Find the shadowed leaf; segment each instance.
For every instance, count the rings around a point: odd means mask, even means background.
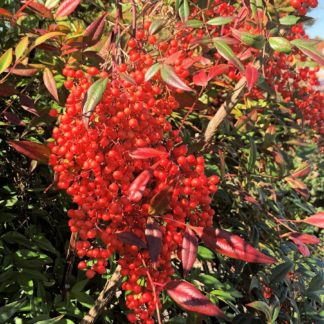
[[[117,237],[124,243],[137,246],[141,248],[146,248],[146,245],[138,236],[131,232],[119,232],[121,233],[117,233]]]
[[[159,226],[155,221],[150,218],[149,218],[146,226],[145,233],[146,238],[148,245],[149,253],[151,261],[153,265],[153,267],[155,267],[159,257],[161,251],[162,245],[162,233]]]
[[[189,87],[188,87],[184,81],[180,79],[171,66],[166,64],[163,64],[160,71],[161,75],[161,78],[169,85],[182,90],[187,91],[194,91]]]
[[[183,237],[181,255],[182,266],[184,271],[184,275],[186,275],[191,269],[197,257],[198,247],[198,239],[194,232],[188,227],[187,227],[185,233]]]

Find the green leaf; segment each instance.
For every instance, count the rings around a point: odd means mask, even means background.
[[[146,82],[150,80],[160,69],[160,63],[156,63],[150,67],[147,71],[145,75],[145,80]]]
[[[264,313],[266,317],[266,318],[269,322],[271,319],[271,310],[269,305],[262,301],[256,301],[245,305],[260,311]]]
[[[198,255],[201,259],[208,260],[213,260],[215,257],[214,253],[209,249],[203,246],[199,246],[198,249]]]
[[[9,48],[0,58],[0,74],[4,72],[10,65],[12,62],[13,51],[12,48]]]
[[[291,46],[290,41],[283,37],[270,37],[269,39],[269,43],[272,49],[276,51],[286,53],[290,53],[291,51]]]
[[[43,43],[52,38],[59,36],[63,36],[66,34],[62,32],[49,32],[37,38],[34,43],[33,46],[34,47],[38,46]]]
[[[170,65],[166,64],[162,64],[161,71],[160,69],[161,78],[169,85],[182,90],[187,91],[193,91],[192,89],[185,84],[175,72],[173,68]]]
[[[153,21],[149,28],[149,34],[152,35],[158,32],[162,29],[165,24],[165,21],[163,20],[157,20]]]
[[[285,16],[279,19],[281,25],[289,25],[287,26],[295,25],[300,19],[300,17],[292,15],[289,15]]]
[[[63,314],[61,315],[60,315],[54,318],[50,318],[48,319],[35,322],[34,324],[54,324],[60,322],[60,320],[64,318],[65,315]]]
[[[88,90],[84,99],[82,113],[83,111],[83,122],[87,128],[89,121],[90,117],[93,111],[102,98],[103,94],[106,89],[108,81],[108,78],[104,78],[98,80],[92,84]]]
[[[15,231],[8,231],[10,232],[6,232],[2,237],[7,243],[12,244],[18,244],[29,248],[31,246],[31,242],[23,235]]]
[[[291,44],[295,46],[307,56],[319,64],[323,66],[324,64],[324,57],[315,46],[318,44],[318,41],[314,40],[298,39],[294,39],[296,40],[291,41]]]
[[[224,25],[230,23],[234,20],[234,17],[228,16],[230,17],[218,17],[208,20],[207,23],[209,25],[215,26],[219,26]]]
[[[54,254],[57,254],[57,251],[49,240],[42,235],[41,236],[40,234],[33,237],[33,242],[41,249],[50,252]]]
[[[23,55],[26,50],[28,46],[29,40],[27,35],[20,40],[15,49],[15,53],[16,59],[17,60]]]
[[[232,50],[226,43],[225,41],[220,38],[214,38],[214,45],[221,56],[230,62],[235,66],[241,71],[244,71],[244,67]]]
[[[205,274],[200,274],[198,280],[207,285],[213,286],[213,288],[220,287],[222,287],[223,286],[221,282],[215,277],[211,275]],[[213,254],[211,251],[210,252]]]
[[[254,139],[251,137],[249,138],[250,142],[250,149],[248,163],[248,170],[251,171],[253,170],[256,162],[257,154],[257,148]]]
[[[231,29],[232,33],[234,37],[241,41],[243,43],[249,46],[260,49],[264,46],[265,40],[264,36],[263,35],[259,35],[248,33],[250,32],[245,32],[232,28]]]
[[[190,14],[190,10],[188,0],[182,0],[182,1],[179,7],[179,15],[182,21],[187,21],[189,14]]]
[[[293,267],[294,265],[291,261],[287,261],[287,262],[280,264],[273,269],[269,279],[270,284],[271,283],[276,283],[282,281],[290,271]]]
[[[324,282],[324,275],[323,271],[321,271],[315,276],[314,276],[310,282],[308,287],[307,292],[310,292],[317,291],[323,288]]]
[[[193,28],[199,28],[203,26],[203,22],[199,20],[194,19],[192,20],[187,20],[185,24],[187,26]]]
[[[8,323],[8,320],[17,312],[21,310],[26,304],[26,300],[25,299],[21,300],[15,301],[6,305],[2,307],[0,307],[0,323]]]

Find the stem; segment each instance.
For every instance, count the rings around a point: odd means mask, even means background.
[[[132,12],[132,32],[134,38],[136,35],[136,5],[134,0],[131,0]]]

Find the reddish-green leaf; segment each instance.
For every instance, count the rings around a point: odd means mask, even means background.
[[[152,65],[147,71],[145,75],[145,80],[146,82],[150,80],[155,74],[156,76],[156,74],[160,69],[160,63],[156,63]]]
[[[9,48],[0,58],[0,74],[4,72],[10,65],[12,62],[13,51],[12,48]]]
[[[56,16],[57,18],[67,16],[71,14],[77,7],[80,4],[81,0],[64,0],[60,5],[56,12]]]
[[[241,71],[244,71],[244,67],[232,50],[226,43],[225,41],[220,38],[214,38],[214,45],[221,56],[230,62]]]
[[[307,162],[302,163],[300,167],[290,175],[293,177],[303,177],[309,174],[311,170],[311,168],[310,164],[306,161]]]
[[[131,232],[119,232],[121,233],[117,233],[117,236],[123,243],[131,245],[134,245],[141,248],[146,248],[146,244],[135,234]]]
[[[308,248],[301,240],[297,238],[291,237],[291,239],[297,247],[301,254],[306,257],[310,256],[310,252]]]
[[[264,254],[256,249],[251,245],[247,243],[244,239],[237,235],[220,229],[216,229],[208,227],[205,228],[201,227],[193,227],[193,229],[205,244],[206,246],[214,251],[232,258],[248,262],[261,263],[271,264],[277,261],[273,258]]]
[[[269,39],[269,43],[272,49],[273,49],[276,51],[286,53],[290,53],[291,51],[291,45],[288,39],[287,39],[283,37],[270,37]]]
[[[99,41],[100,40],[104,30],[107,14],[108,13],[105,13],[102,15],[90,24],[86,29],[84,35],[85,36],[87,41],[90,41],[95,43]]]
[[[182,90],[187,91],[192,91],[192,89],[186,85],[186,83],[182,80],[179,77],[171,66],[167,64],[162,64],[161,70],[160,71],[162,79],[169,85]]]
[[[251,64],[249,64],[246,66],[245,73],[247,84],[249,91],[253,88],[257,81],[259,76],[259,73],[257,68]]]
[[[214,304],[195,287],[195,286],[188,282],[180,280],[173,280],[166,285],[166,289],[170,297],[182,308],[187,311],[194,312],[209,316],[215,316],[226,320],[225,314]]]
[[[38,69],[29,67],[27,66],[23,68],[17,66],[17,68],[11,69],[11,73],[17,75],[21,76],[25,76],[27,77],[35,75],[38,71]]]
[[[58,94],[55,80],[53,75],[50,69],[46,68],[44,70],[43,76],[43,80],[46,87],[50,93],[54,98],[58,103],[59,101]]]
[[[324,66],[324,57],[315,46],[319,43],[318,42],[313,40],[300,39],[296,39],[290,42],[306,55],[319,64],[323,66]]]
[[[162,29],[165,24],[165,20],[154,20],[150,26],[149,29],[149,34],[152,35],[158,32]]]
[[[185,233],[183,237],[182,246],[181,256],[182,266],[184,271],[184,275],[186,275],[191,269],[196,259],[198,250],[198,239],[194,232],[188,227],[187,227]]]
[[[148,245],[149,253],[151,261],[151,263],[152,261],[154,268],[156,264],[161,251],[162,245],[162,232],[158,224],[150,218],[149,218],[146,226],[145,233],[146,238]]]
[[[150,215],[159,215],[163,214],[165,210],[169,207],[169,205],[173,190],[173,186],[172,185],[168,185],[152,197],[150,201],[149,212]]]
[[[152,176],[152,172],[149,168],[149,170],[145,170],[140,173],[131,184],[129,188],[128,199],[133,202],[138,202],[141,200],[147,184],[150,180]]]
[[[266,318],[270,323],[271,320],[271,311],[272,313],[270,306],[265,303],[266,302],[260,301],[255,301],[245,305],[252,308],[253,308],[262,312],[265,314]]]
[[[8,141],[9,144],[15,149],[19,152],[32,159],[44,164],[48,164],[48,159],[51,152],[47,145],[45,144],[41,144],[29,141]]]
[[[13,16],[13,14],[7,10],[3,8],[0,8],[0,15],[1,15],[8,18],[12,18]]]
[[[83,122],[86,127],[87,127],[92,113],[95,108],[97,105],[101,100],[108,83],[108,78],[102,78],[104,79],[99,79],[91,85],[87,92],[83,102],[83,106],[82,110],[83,116]]]
[[[324,212],[320,212],[318,213],[313,215],[303,220],[302,221],[302,222],[315,226],[322,228],[324,228]]]
[[[128,154],[133,158],[136,159],[142,159],[159,158],[161,159],[167,157],[168,155],[168,153],[167,152],[152,148],[148,147],[144,147],[146,148],[139,148],[135,150]]]
[[[28,36],[25,36],[20,40],[15,49],[15,53],[16,59],[17,60],[24,54],[28,46]]]
[[[51,12],[47,7],[40,3],[35,1],[31,1],[33,2],[27,2],[27,6],[31,8],[42,17],[52,19],[53,17],[52,13]]]
[[[58,36],[62,36],[66,34],[62,32],[49,32],[37,38],[34,43],[33,47],[39,46],[39,45],[44,43],[45,42],[50,39]]]

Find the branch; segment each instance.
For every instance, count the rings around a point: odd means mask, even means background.
[[[100,316],[104,310],[104,309],[119,287],[121,283],[121,279],[122,279],[120,272],[121,269],[119,265],[113,274],[111,278],[107,279],[106,283],[103,289],[100,293],[94,305],[89,311],[87,315],[80,321],[80,324],[92,324],[96,322],[96,321]]]

